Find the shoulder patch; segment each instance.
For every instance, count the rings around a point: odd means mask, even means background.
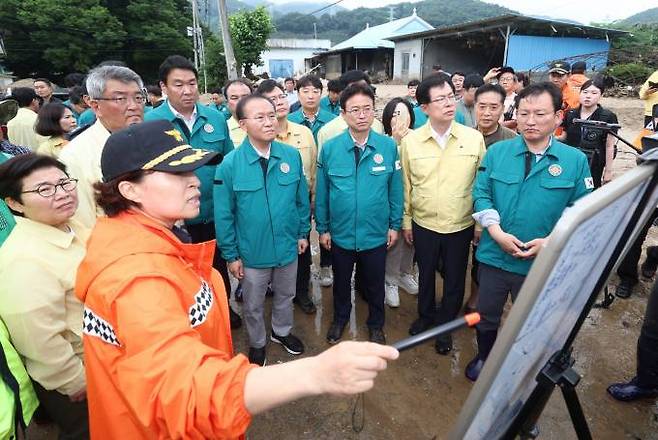
[[[584,180],[585,188],[588,189],[594,189],[593,177],[585,177]]]
[[[202,281],[200,290],[196,294],[194,298],[195,302],[189,309],[188,313],[190,324],[192,328],[199,326],[206,320],[209,312],[214,302],[214,296],[211,287],[204,281]]]
[[[121,346],[112,325],[96,314],[89,308],[85,306],[83,316],[83,333],[87,335],[99,338],[104,342],[118,347]]]

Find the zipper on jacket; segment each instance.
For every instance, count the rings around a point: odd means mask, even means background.
[[[278,260],[277,252],[276,252],[274,232],[273,223],[272,219],[268,193],[267,184],[267,174],[268,174],[267,170],[264,176],[263,175],[266,200],[267,207],[269,220],[270,220],[270,226],[273,242],[273,249],[275,253],[275,260]],[[269,167],[269,159],[268,161],[268,169]]]

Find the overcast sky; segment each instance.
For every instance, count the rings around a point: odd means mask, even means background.
[[[483,0],[489,3],[498,4],[525,14],[540,15],[556,18],[568,18],[585,23],[617,20],[622,19],[641,11],[657,6],[656,0],[563,0],[541,1],[517,0]],[[398,0],[344,0],[339,4],[350,9],[362,6],[373,7],[378,7],[402,2]],[[290,0],[269,0],[278,3],[285,3]],[[413,3],[420,0],[405,0]]]

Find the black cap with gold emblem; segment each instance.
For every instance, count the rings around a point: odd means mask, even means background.
[[[155,120],[132,125],[127,128],[111,134],[104,146],[101,158],[101,168],[104,182],[107,182],[127,173],[140,170],[150,170],[174,173],[181,173],[193,171],[207,164],[217,164],[221,159],[220,153],[199,149],[195,149],[188,145],[180,132],[168,120]]]

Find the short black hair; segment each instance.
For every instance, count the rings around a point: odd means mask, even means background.
[[[351,70],[346,72],[341,75],[340,80],[345,87],[356,82],[363,81],[370,85],[371,83],[370,77],[364,71],[358,70]]]
[[[551,98],[555,112],[561,110],[562,106],[562,93],[552,82],[540,82],[538,83],[531,84],[520,90],[516,98],[516,107],[518,108],[521,100],[526,99],[531,96],[539,96],[547,92]]]
[[[504,89],[498,84],[494,84],[486,83],[479,87],[478,88],[475,93],[475,101],[477,102],[479,96],[485,93],[492,92],[497,93],[500,97],[501,104],[504,104],[507,95]]]
[[[267,102],[272,106],[273,110],[275,110],[274,104],[268,99],[261,95],[257,94],[254,94],[247,96],[240,100],[236,106],[235,115],[236,120],[240,120],[245,119],[245,113],[244,115],[245,108],[249,102],[256,100],[263,100]]]
[[[469,90],[471,88],[478,88],[484,84],[484,82],[483,77],[478,74],[473,73],[468,75],[466,75],[464,80],[463,87],[465,90]]]
[[[353,84],[347,87],[342,91],[339,100],[340,106],[344,111],[346,108],[346,102],[354,96],[359,95],[364,95],[369,97],[373,100],[373,106],[375,102],[375,96],[374,92],[370,86],[365,85],[356,83],[358,84]]]
[[[322,82],[318,76],[312,75],[305,75],[298,80],[296,84],[296,90],[298,91],[304,87],[311,86],[318,89],[322,91],[323,90],[323,86]]]
[[[263,80],[254,93],[262,96],[265,93],[270,93],[276,88],[277,88],[284,92],[284,87],[276,81],[272,79]]]
[[[53,157],[34,153],[19,155],[12,158],[0,165],[0,199],[10,198],[22,203],[23,179],[35,171],[46,168],[54,167],[59,169],[68,175],[65,165]],[[12,210],[13,215],[22,216],[22,214]]]
[[[34,78],[33,84],[37,82],[43,82],[47,84],[48,86],[52,88],[52,83],[49,79],[43,78],[36,78],[35,80]]]
[[[96,202],[103,210],[108,217],[114,217],[123,212],[138,204],[124,197],[119,190],[118,186],[121,182],[125,181],[137,183],[141,182],[144,177],[153,172],[150,170],[140,170],[142,169],[123,174],[107,182],[100,181],[93,184],[95,198]]]
[[[445,84],[448,84],[454,94],[455,89],[453,84],[450,78],[447,74],[443,73],[439,73],[430,76],[422,81],[419,85],[416,91],[416,99],[419,104],[430,104],[430,89],[437,87],[441,87]]]
[[[328,81],[327,88],[329,92],[341,93],[344,88],[344,84],[339,80],[336,79]]]
[[[500,79],[501,76],[506,73],[512,73],[514,76],[515,81],[517,80],[515,70],[510,66],[503,66],[499,71],[497,75],[496,76],[497,79]]]
[[[158,97],[162,97],[162,91],[159,85],[147,85],[146,88],[147,93],[152,94]]]
[[[87,91],[84,85],[74,86],[69,90],[69,99],[71,103],[77,105],[83,103],[84,95],[87,95]]]
[[[166,84],[169,73],[174,69],[180,69],[185,70],[192,71],[198,79],[198,74],[197,70],[192,62],[188,59],[180,55],[171,55],[165,59],[162,63],[159,68],[159,78],[162,83]]]
[[[450,77],[451,79],[455,76],[458,75],[463,77],[467,76],[462,72],[460,71],[456,71],[452,73]]]
[[[528,75],[526,73],[522,72],[516,72],[517,81],[521,83],[523,86],[524,87],[529,85],[530,83],[530,79]]]
[[[209,90],[210,95],[211,94],[218,94],[223,95],[223,91],[222,88],[216,87]]]
[[[432,70],[440,71],[443,70],[442,67],[442,65],[438,64],[436,64],[432,66]]]
[[[60,125],[59,121],[62,117],[67,107],[61,103],[53,102],[45,105],[40,108],[35,126],[35,132],[42,136],[61,136],[65,134]]]
[[[286,79],[285,77],[284,84],[287,82],[293,82],[293,84],[295,83],[295,79],[291,77],[287,77]]]
[[[86,77],[87,76],[81,73],[70,73],[65,76],[63,80],[64,82],[64,86],[69,89],[76,86],[81,86],[85,81]]]
[[[410,116],[410,123],[409,128],[413,128],[415,121],[415,117],[412,105],[411,105],[407,99],[399,97],[396,97],[389,101],[384,108],[382,116],[382,122],[384,129],[384,133],[391,137],[392,133],[392,127],[391,123],[394,113],[396,107],[400,103],[404,104],[407,108],[409,112]]]
[[[420,83],[421,82],[417,79],[413,79],[408,82],[407,87],[417,87]]]
[[[252,84],[248,79],[244,78],[237,78],[239,79],[228,80],[225,85],[223,89],[224,95],[227,100],[228,100],[228,90],[231,85],[238,83],[242,84],[246,86],[251,90],[249,91],[253,91],[252,86]]]
[[[27,87],[19,87],[11,89],[11,97],[17,101],[20,107],[26,107],[30,106],[34,99],[38,99],[38,95],[36,93],[33,88]]]
[[[603,94],[605,90],[605,85],[603,81],[598,78],[593,78],[595,79],[590,79],[583,83],[580,89],[582,91],[586,89],[592,85],[600,90],[601,94]]]

